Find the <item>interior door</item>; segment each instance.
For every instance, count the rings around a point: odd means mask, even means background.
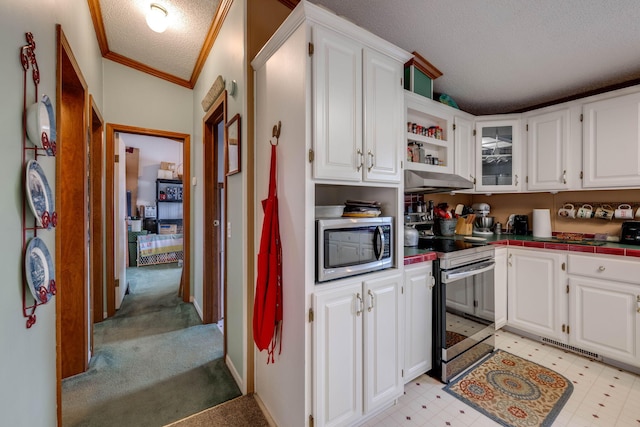
[[[125,145],[117,133],[116,136],[116,144],[118,156],[118,160],[115,165],[114,171],[115,201],[115,216],[114,220],[115,238],[115,295],[116,309],[118,309],[126,293],[126,250],[128,245],[127,236],[126,209],[126,165],[124,160],[126,155]]]

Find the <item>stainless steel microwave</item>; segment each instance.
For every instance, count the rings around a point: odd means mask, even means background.
[[[367,273],[392,267],[393,261],[393,218],[389,217],[365,218],[342,218],[316,220],[316,282],[322,282]]]

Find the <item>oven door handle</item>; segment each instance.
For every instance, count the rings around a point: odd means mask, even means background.
[[[445,283],[453,281],[480,274],[495,268],[495,261],[491,260],[492,261],[481,262],[483,263],[473,264],[472,266],[459,268],[448,272],[444,272],[442,279],[443,283]]]

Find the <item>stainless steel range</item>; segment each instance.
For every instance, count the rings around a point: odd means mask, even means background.
[[[446,383],[495,349],[495,340],[494,285],[495,251],[493,247],[483,242],[472,242],[456,239],[437,238],[427,242],[421,241],[421,247],[428,246],[437,253],[437,258],[434,262],[434,275],[436,279],[436,285],[434,289],[434,374]]]

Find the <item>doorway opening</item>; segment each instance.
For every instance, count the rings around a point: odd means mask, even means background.
[[[203,323],[218,323],[223,334],[226,354],[226,328],[224,323],[225,315],[225,300],[226,278],[225,270],[226,260],[224,223],[226,223],[226,178],[224,172],[224,143],[226,118],[226,100],[227,94],[225,90],[209,109],[203,120],[203,133],[204,155],[203,161],[204,181],[203,199],[204,209],[203,290],[204,309],[203,318]]]

